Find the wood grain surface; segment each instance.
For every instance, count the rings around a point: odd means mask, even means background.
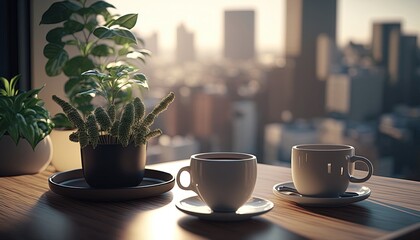
[[[373,191],[369,199],[343,207],[333,208],[317,208],[303,207],[280,199],[271,192],[274,184],[291,180],[290,168],[258,164],[258,178],[254,195],[271,200],[275,205],[274,209],[268,213],[245,221],[228,223],[203,221],[187,215],[176,209],[175,202],[195,194],[180,190],[177,186],[169,192],[156,197],[122,202],[94,202],[74,200],[57,195],[49,190],[47,179],[54,171],[52,166],[41,174],[0,178],[0,239],[173,239],[373,239],[377,238],[392,239],[400,233],[409,238],[418,238],[420,217],[420,182],[373,176],[365,185]],[[169,172],[175,176],[178,170],[190,162],[186,160],[147,166],[150,168]]]

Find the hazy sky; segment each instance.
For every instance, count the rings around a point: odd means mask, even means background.
[[[195,42],[197,50],[215,50],[220,51],[222,47],[223,31],[223,10],[228,9],[254,9],[256,13],[256,38],[257,50],[273,50],[278,53],[283,52],[284,47],[285,21],[285,0],[213,0],[209,1],[197,0],[178,0],[174,1],[162,0],[109,0],[117,9],[119,13],[139,13],[139,18],[136,28],[141,36],[146,36],[157,30],[159,36],[159,48],[168,50],[173,49],[175,45],[176,27],[181,23],[185,23],[186,27],[195,33]],[[363,43],[369,43],[371,37],[372,21],[393,20],[401,21],[404,33],[420,35],[420,0],[338,0],[337,15],[337,38],[338,44],[343,45],[351,39]]]

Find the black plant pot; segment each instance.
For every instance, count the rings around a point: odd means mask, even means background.
[[[86,181],[91,187],[100,188],[113,188],[137,186],[143,179],[146,161],[146,145],[141,145],[136,148],[132,142],[126,148],[119,144],[98,144],[94,150],[91,145],[89,145],[81,149],[81,153],[83,172]]]

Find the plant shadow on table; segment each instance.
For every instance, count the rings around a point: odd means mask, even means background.
[[[395,231],[413,224],[420,222],[420,212],[415,210],[389,204],[387,204],[377,201],[366,200],[358,203],[351,204],[347,206],[332,208],[330,208],[302,207],[308,211],[318,214],[362,225],[386,231]]]
[[[135,220],[139,215],[146,214],[150,211],[161,208],[170,203],[173,199],[173,194],[169,192],[158,196],[136,200],[117,202],[105,202],[83,201],[67,198],[48,191],[39,198],[38,202],[27,216],[28,221],[23,221],[16,225],[5,233],[0,233],[0,239],[100,239],[119,239]]]
[[[210,239],[256,239],[260,240],[269,239],[306,239],[306,238],[279,226],[263,218],[258,217],[243,221],[231,222],[222,222],[201,220],[194,217],[187,216],[178,220],[178,225],[183,229],[198,236]]]

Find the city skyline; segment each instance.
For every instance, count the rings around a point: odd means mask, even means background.
[[[369,33],[364,44],[372,46],[363,46],[360,41],[337,50],[333,44],[339,37],[340,5],[343,1],[337,0],[337,10],[334,1],[290,0],[288,15],[278,15],[285,20],[291,20],[282,39],[289,42],[287,58],[282,66],[281,61],[262,63],[257,61],[216,61],[212,58],[206,62],[201,59],[191,64],[165,61],[159,57],[153,57],[150,62],[159,64],[145,64],[140,70],[149,77],[151,89],[144,96],[147,106],[160,99],[165,92],[173,90],[177,98],[162,120],[155,123],[167,136],[155,144],[150,158],[156,162],[187,158],[195,152],[224,151],[252,152],[263,161],[272,164],[286,164],[290,162],[290,147],[296,144],[307,143],[335,143],[355,146],[359,154],[374,160],[375,171],[380,175],[418,179],[420,150],[414,147],[420,145],[420,96],[418,50],[418,37],[406,36],[412,31],[405,21],[389,31],[381,31],[394,23],[391,19],[376,19],[377,28],[373,22],[365,24]],[[42,14],[47,8],[47,2],[39,1],[34,6],[33,34],[32,38],[34,86],[42,86],[47,78],[44,70],[45,58],[41,46],[45,42],[46,28],[38,25]],[[54,111],[54,105],[50,96],[63,88],[63,81],[50,80],[43,92],[43,99],[49,100],[48,107]],[[157,19],[162,17],[161,13],[135,10],[131,5],[132,9],[120,11],[125,14],[132,12],[139,13],[138,27],[143,30],[143,23],[154,21],[148,17],[156,14]],[[195,21],[184,21],[186,31],[179,32],[194,34],[195,50],[207,50],[200,45],[201,33],[195,30]],[[182,22],[174,20],[169,35],[176,40],[176,29]],[[140,35],[152,43],[155,36],[145,30],[145,34]],[[383,110],[384,99],[391,99],[388,110]],[[256,29],[258,24],[259,9],[255,9]],[[177,9],[162,5],[156,9],[167,7],[177,15]],[[217,17],[223,22],[223,15],[227,10],[223,9]],[[206,12],[196,21],[205,19],[210,15]],[[169,43],[160,34],[160,44]],[[217,29],[223,38],[223,24]],[[303,11],[298,7],[300,1],[305,6]],[[216,53],[221,56],[223,45]],[[386,89],[396,89],[401,91],[383,91]],[[195,13],[192,5],[188,11]],[[279,49],[283,43],[276,42]],[[258,30],[251,35],[257,37]],[[181,6],[186,0],[180,0]],[[325,92],[323,84],[328,86]],[[301,24],[301,29],[294,27]],[[143,12],[150,14],[144,17]],[[271,27],[278,28],[273,23]],[[381,56],[388,56],[387,60]]]
[[[157,31],[159,36],[159,46],[162,51],[174,51],[176,44],[176,28],[180,23],[188,24],[189,28],[196,36],[196,47],[198,52],[207,51],[217,51],[221,53],[223,49],[223,15],[225,10],[255,10],[256,16],[256,52],[271,51],[278,54],[283,54],[285,46],[285,1],[268,0],[264,1],[246,0],[225,2],[221,0],[204,3],[200,1],[182,0],[173,3],[160,0],[152,1],[139,0],[134,3],[126,0],[108,0],[111,4],[115,5],[120,12],[139,12],[139,23],[136,30],[142,36],[146,37]],[[370,44],[373,22],[400,21],[405,34],[420,34],[420,16],[415,11],[420,8],[420,1],[410,0],[399,1],[395,0],[373,0],[369,1],[357,0],[338,0],[337,5],[337,42],[340,47],[346,44],[351,40],[363,44]]]

